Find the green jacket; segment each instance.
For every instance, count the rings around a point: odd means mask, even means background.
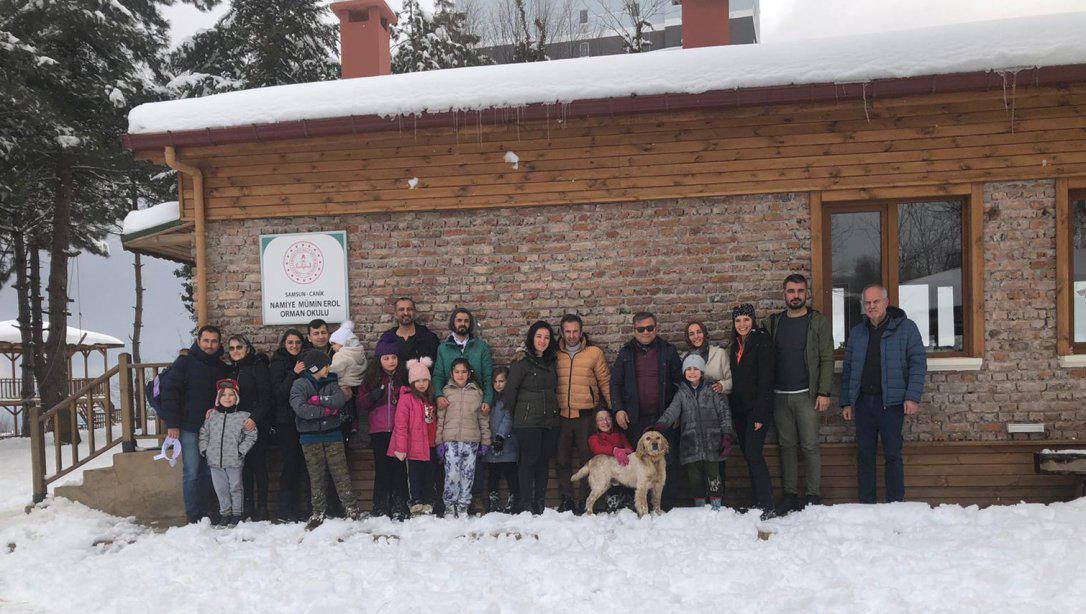
[[[433,372],[433,386],[439,397],[443,396],[443,391],[450,378],[450,374],[453,361],[462,357],[467,358],[483,389],[483,402],[492,407],[494,405],[492,380],[493,364],[491,349],[484,341],[475,337],[470,337],[463,351],[451,335],[438,346],[436,363]]]
[[[812,399],[818,396],[830,397],[831,393],[834,368],[834,351],[831,325],[826,317],[816,310],[808,308],[807,314],[808,324],[805,355],[808,372],[809,395]],[[775,336],[779,319],[786,313],[782,311],[772,315],[761,324],[775,343]]]

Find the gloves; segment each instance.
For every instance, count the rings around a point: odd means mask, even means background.
[[[627,466],[629,463],[629,450],[622,448],[617,447],[613,449],[613,454],[621,466]]]
[[[309,398],[308,402],[310,405],[314,405],[318,406],[321,405],[321,397],[318,395],[313,395]]]
[[[437,454],[440,459],[444,459],[446,452],[447,447],[445,443],[439,443],[436,447]]]
[[[339,409],[333,408],[325,407],[322,415],[326,418],[334,416],[339,413]]]
[[[721,435],[720,444],[720,459],[723,460],[729,457],[731,453],[732,447],[732,439],[729,434]]]
[[[502,435],[497,435],[492,438],[492,442],[491,449],[496,453],[501,453],[504,447],[505,439]]]
[[[487,445],[481,445],[478,449],[477,456],[486,456],[491,451],[491,446]]]

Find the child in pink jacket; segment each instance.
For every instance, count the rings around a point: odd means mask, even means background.
[[[401,389],[396,409],[392,435],[387,454],[407,463],[410,512],[414,516],[432,513],[433,473],[436,455],[434,449],[436,444],[437,414],[431,385],[429,368],[432,362],[427,356],[419,360],[411,360],[407,362],[409,386]]]

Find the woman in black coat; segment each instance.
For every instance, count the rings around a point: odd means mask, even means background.
[[[754,328],[755,320],[754,307],[747,302],[733,309],[733,342],[728,350],[734,388],[729,398],[734,429],[749,470],[757,506],[763,510],[762,519],[774,517],[772,482],[763,452],[768,426],[772,419],[773,386],[774,380],[774,350],[772,340],[764,330]]]
[[[304,344],[304,336],[297,329],[288,329],[281,337],[278,348],[272,354],[269,365],[269,372],[273,398],[273,418],[276,434],[276,444],[279,449],[281,464],[278,495],[278,518],[282,521],[292,521],[309,515],[306,506],[308,496],[305,490],[308,485],[304,459],[295,422],[295,414],[289,403],[290,392],[294,382],[304,370],[300,357]]]
[[[228,377],[237,381],[240,399],[238,410],[248,412],[259,433],[256,443],[245,457],[243,472],[245,507],[245,517],[260,520],[267,519],[268,495],[268,482],[266,452],[268,440],[271,436],[271,425],[273,398],[267,358],[254,350],[247,338],[241,335],[232,335],[227,342],[227,359]]]
[[[529,510],[534,514],[543,514],[551,459],[554,454],[558,438],[559,412],[557,401],[557,382],[556,363],[557,343],[553,329],[545,321],[537,321],[528,329],[525,356],[511,365],[503,395],[504,407],[512,414],[514,431],[520,448],[518,470],[520,486],[520,498],[517,511]]]

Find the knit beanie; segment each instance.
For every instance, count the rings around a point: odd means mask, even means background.
[[[429,369],[433,363],[429,357],[423,357],[420,359],[414,359],[407,361],[408,379],[409,385],[417,381],[424,379],[429,380],[431,376]]]
[[[346,320],[330,335],[329,342],[339,344],[348,347],[352,347],[360,345],[360,341],[354,332],[354,323],[350,320]]]
[[[382,339],[377,343],[375,355],[378,360],[382,357],[388,355],[398,355],[399,351],[399,345],[394,341]]]
[[[749,303],[744,303],[733,308],[732,315],[733,320],[741,315],[745,315],[749,317],[753,320],[755,320],[755,310],[753,305]]]
[[[239,385],[236,380],[227,378],[228,379],[223,379],[216,382],[216,400],[215,402],[216,406],[220,405],[220,401],[223,390],[229,389],[234,391],[236,397],[235,406],[239,405],[241,400],[240,396]]]
[[[682,367],[683,372],[692,367],[695,368],[704,373],[706,366],[705,360],[697,352],[692,352],[683,360]]]
[[[330,365],[331,361],[327,354],[322,350],[314,348],[306,351],[301,357],[303,364],[307,370],[314,374],[318,372],[323,368]]]

